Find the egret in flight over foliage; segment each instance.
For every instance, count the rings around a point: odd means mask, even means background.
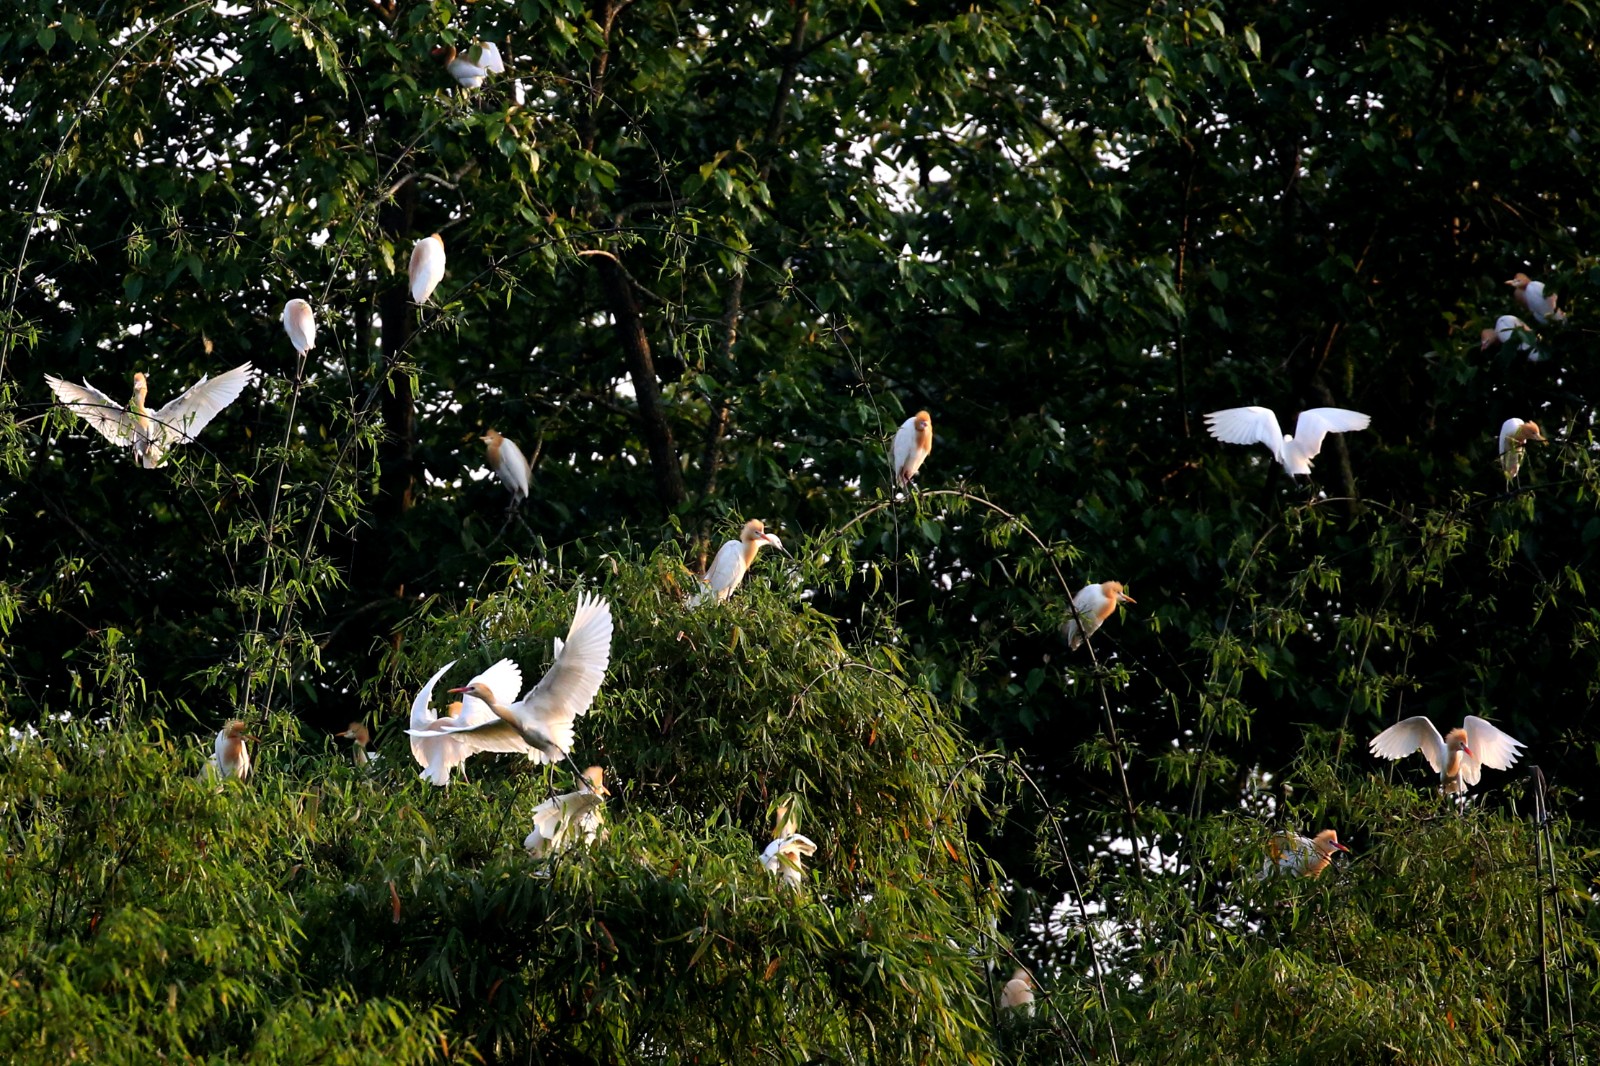
[[[577,718],[589,710],[601,686],[609,661],[613,624],[608,602],[586,593],[581,595],[565,641],[555,639],[553,664],[537,684],[518,701],[509,705],[501,701],[516,692],[516,686],[504,687],[505,697],[495,690],[493,681],[482,676],[453,691],[481,701],[494,713],[489,721],[468,720],[465,708],[461,719],[437,728],[442,736],[468,739],[468,743],[511,743],[518,738],[525,742],[532,762],[551,762],[570,757]]]
[[[473,755],[483,752],[528,755],[529,747],[519,735],[486,734],[475,731],[469,727],[499,722],[484,701],[472,697],[450,704],[450,715],[439,717],[430,708],[434,688],[442,676],[456,664],[453,660],[439,669],[425,684],[413,701],[407,732],[414,760],[422,767],[421,778],[438,787],[447,786],[453,770]],[[469,685],[478,684],[508,692],[518,692],[522,683],[522,672],[510,659],[503,659],[470,680]]]
[[[283,326],[295,350],[301,355],[315,347],[316,325],[312,308],[306,300],[296,298],[288,301],[285,305],[282,315]]]
[[[216,736],[213,753],[199,775],[201,781],[218,781],[233,778],[243,781],[250,776],[252,764],[246,740],[257,740],[247,732],[243,720],[233,719],[227,722]]]
[[[1081,645],[1085,637],[1093,635],[1115,610],[1119,603],[1133,604],[1137,602],[1125,593],[1123,585],[1115,580],[1085,585],[1073,598],[1074,617],[1069,618],[1062,628],[1062,634],[1069,646],[1069,650],[1074,650]]]
[[[725,542],[715,556],[705,576],[701,580],[703,587],[688,600],[688,607],[693,608],[707,602],[722,602],[728,599],[741,582],[761,546],[767,543],[784,552],[780,537],[766,532],[760,520],[752,519],[745,524],[738,539]]]
[[[530,466],[525,456],[516,443],[491,428],[481,438],[487,446],[488,464],[511,494],[513,508],[521,504],[528,494],[530,485]]]
[[[906,420],[898,429],[893,439],[892,452],[892,462],[897,485],[906,486],[916,474],[930,453],[933,441],[931,417],[927,411],[922,410]]]
[[[1211,435],[1220,441],[1237,444],[1264,444],[1290,475],[1311,475],[1311,461],[1319,454],[1326,436],[1330,432],[1342,433],[1367,429],[1371,416],[1339,408],[1315,408],[1300,412],[1293,437],[1282,432],[1274,413],[1265,407],[1248,406],[1208,413],[1204,417]]]
[[[1411,717],[1385,729],[1370,742],[1370,751],[1376,756],[1393,760],[1403,758],[1420,750],[1432,768],[1440,774],[1442,791],[1448,795],[1463,795],[1469,786],[1478,784],[1483,766],[1505,771],[1515,764],[1524,745],[1482,718],[1467,715],[1462,725],[1443,736],[1426,716]]]
[[[1311,837],[1294,834],[1281,834],[1272,838],[1268,845],[1269,857],[1261,873],[1262,879],[1274,872],[1316,878],[1328,867],[1335,852],[1349,852],[1349,848],[1338,841],[1336,830],[1326,829]]]
[[[1565,319],[1565,314],[1557,309],[1558,296],[1554,294],[1546,294],[1544,283],[1539,281],[1533,281],[1525,274],[1520,272],[1504,284],[1513,287],[1515,297],[1536,323],[1543,325],[1552,319],[1560,321]]]
[[[1021,1011],[1024,1016],[1032,1017],[1035,1009],[1035,1000],[1034,987],[1031,978],[1025,969],[1018,967],[1002,988],[999,1003],[1000,1009],[1008,1011]]]
[[[603,768],[591,765],[581,774],[578,791],[555,796],[536,807],[533,813],[533,828],[524,841],[524,847],[534,859],[540,859],[574,844],[590,845],[598,838],[605,838],[603,808],[605,800],[610,794],[603,781]]]
[[[416,242],[409,262],[408,275],[412,301],[420,305],[426,304],[445,273],[445,250],[443,241],[439,234],[435,233]]]
[[[1498,438],[1500,460],[1506,479],[1515,479],[1519,473],[1526,445],[1529,441],[1546,442],[1537,424],[1513,417],[1507,419],[1502,425]]]
[[[247,362],[212,379],[205,378],[152,414],[146,406],[147,380],[143,373],[133,374],[133,396],[125,408],[85,381],[82,386],[48,375],[44,378],[61,402],[115,445],[132,449],[136,461],[145,468],[160,468],[171,448],[194,439],[219,413],[239,396],[248,381],[252,366]]]

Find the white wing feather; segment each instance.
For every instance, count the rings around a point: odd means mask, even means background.
[[[1470,785],[1475,785],[1479,782],[1482,766],[1500,770],[1508,770],[1516,762],[1524,745],[1482,718],[1469,715],[1464,718],[1463,727],[1467,734],[1467,743],[1472,755],[1463,755],[1460,773],[1463,780]]]
[[[248,383],[252,367],[248,362],[211,379],[204,378],[151,415],[154,424],[153,432],[162,438],[158,443],[163,449],[193,439],[225,408],[237,398]]]
[[[1366,429],[1370,423],[1370,416],[1357,412],[1332,407],[1311,409],[1301,412],[1297,420],[1294,441],[1304,458],[1310,460],[1319,454],[1327,432],[1350,432]]]
[[[1237,444],[1265,444],[1280,462],[1284,462],[1284,436],[1274,413],[1268,407],[1248,406],[1209,413],[1204,416],[1210,434],[1220,441]]]
[[[1369,742],[1369,749],[1373,755],[1389,759],[1400,759],[1420,750],[1436,773],[1442,773],[1448,761],[1447,743],[1428,717],[1416,716],[1404,720],[1384,730]]]
[[[129,446],[133,441],[134,419],[124,407],[85,381],[82,386],[46,374],[46,382],[61,402],[112,443],[120,447]]]
[[[589,710],[603,682],[609,659],[614,625],[608,602],[598,597],[585,594],[579,597],[576,611],[565,641],[557,640],[553,664],[542,678],[520,701],[520,708],[533,718],[539,731],[551,739],[562,752],[570,752],[573,743],[575,719]],[[529,756],[541,762],[546,754],[532,749]]]

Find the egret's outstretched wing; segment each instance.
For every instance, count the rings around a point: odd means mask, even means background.
[[[1517,760],[1524,745],[1484,719],[1468,714],[1463,723],[1470,755],[1463,754],[1461,777],[1468,785],[1476,785],[1480,780],[1482,766],[1500,770],[1509,769]]]
[[[1370,416],[1357,412],[1332,407],[1311,409],[1301,412],[1297,420],[1294,438],[1307,460],[1315,458],[1320,452],[1326,434],[1330,432],[1350,432],[1366,429],[1370,423]]]
[[[439,717],[431,708],[430,705],[435,687],[444,674],[455,665],[456,660],[447,663],[432,675],[417,694],[411,706],[409,725],[411,730],[425,730]],[[418,756],[419,764],[425,765],[425,760]],[[413,751],[416,755],[416,745],[413,741]]]
[[[609,605],[604,599],[584,594],[579,597],[577,608],[565,642],[556,639],[554,660],[549,670],[520,702],[534,718],[539,729],[563,752],[570,752],[573,743],[575,718],[588,711],[602,684],[609,661],[613,624]]]
[[[125,408],[85,381],[82,386],[46,374],[46,382],[61,402],[112,443],[120,447],[129,446],[133,441],[135,420]]]
[[[248,362],[211,379],[204,378],[150,416],[154,424],[151,432],[163,449],[193,439],[225,408],[237,398],[248,383],[252,365]]]
[[[1284,462],[1284,436],[1274,413],[1268,407],[1248,406],[1208,413],[1204,417],[1211,435],[1220,441],[1237,444],[1265,444],[1280,462]]]
[[[1373,755],[1389,759],[1401,759],[1420,749],[1436,773],[1442,773],[1448,761],[1448,749],[1445,741],[1430,719],[1424,716],[1416,716],[1404,720],[1384,730],[1369,742],[1369,749]]]

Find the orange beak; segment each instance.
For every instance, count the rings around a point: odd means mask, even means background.
[[[1343,852],[1350,852],[1351,849],[1345,845],[1337,841],[1333,841],[1332,845],[1335,850]]]
[[[454,694],[468,693],[470,686],[454,688],[448,690],[449,693]]]

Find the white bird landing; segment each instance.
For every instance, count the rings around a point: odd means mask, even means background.
[[[524,841],[524,847],[534,859],[538,859],[578,843],[587,846],[605,835],[603,807],[609,792],[603,782],[603,768],[591,765],[580,778],[578,791],[556,796],[540,804],[533,810],[533,828]]]
[[[483,674],[464,687],[450,690],[483,701],[494,715],[489,721],[469,721],[465,706],[462,716],[436,728],[437,733],[447,737],[468,739],[473,745],[510,744],[524,740],[530,761],[551,762],[571,756],[576,718],[588,712],[601,686],[609,661],[613,624],[608,602],[586,593],[580,595],[566,640],[555,639],[553,664],[537,684],[518,701],[508,706],[501,701],[516,691],[516,685],[503,685],[499,693]],[[413,736],[428,734],[413,728],[406,731]],[[482,746],[477,750],[504,750]]]
[[[1372,755],[1393,760],[1403,758],[1420,750],[1434,770],[1440,774],[1442,791],[1446,794],[1464,794],[1469,786],[1479,784],[1482,767],[1506,770],[1515,764],[1524,745],[1484,719],[1469,715],[1464,718],[1463,726],[1442,737],[1428,717],[1419,716],[1408,718],[1384,730],[1371,741],[1369,746]]]
[[[1283,434],[1274,413],[1265,407],[1248,406],[1208,413],[1204,417],[1211,435],[1220,441],[1237,444],[1264,444],[1290,475],[1311,475],[1311,461],[1319,454],[1327,434],[1365,430],[1370,424],[1370,415],[1339,408],[1314,408],[1299,413],[1293,437]]]
[[[204,378],[154,413],[146,409],[147,381],[144,373],[133,374],[133,395],[125,408],[85,381],[79,385],[48,375],[44,378],[61,402],[117,447],[131,448],[137,463],[148,469],[162,466],[170,449],[194,439],[216,416],[242,393],[253,368],[248,362],[211,379]]]
[[[473,755],[483,752],[529,754],[529,746],[519,735],[481,734],[472,727],[499,721],[488,705],[474,697],[463,698],[456,716],[439,717],[429,707],[435,686],[443,675],[456,664],[453,659],[437,671],[421,689],[412,704],[408,733],[413,757],[422,769],[421,778],[441,788],[449,783],[452,771]],[[473,678],[469,685],[479,683],[509,692],[518,692],[522,683],[521,671],[510,659],[503,659]]]

